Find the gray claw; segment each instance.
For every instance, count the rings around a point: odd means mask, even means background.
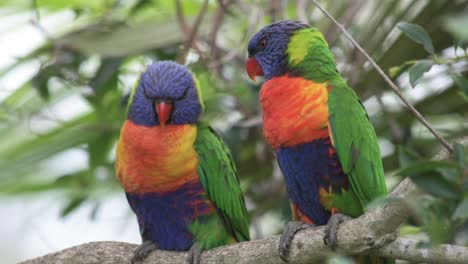
[[[331,216],[326,226],[325,230],[324,243],[329,246],[331,250],[335,250],[337,246],[338,239],[337,238],[337,232],[340,224],[343,222],[352,218],[346,215],[340,213],[336,213]]]
[[[146,240],[134,251],[133,256],[131,260],[131,263],[133,264],[145,259],[149,254],[149,253],[158,248],[158,246],[152,242],[148,240]]]
[[[282,260],[283,260],[288,263],[288,258],[290,254],[292,242],[294,237],[297,232],[301,230],[309,227],[313,227],[315,225],[308,224],[298,221],[290,221],[287,225],[285,229],[285,230],[281,236],[279,246],[279,254]]]
[[[187,263],[190,264],[200,264],[202,252],[204,251],[196,244],[198,243],[194,243],[189,250],[188,254]]]

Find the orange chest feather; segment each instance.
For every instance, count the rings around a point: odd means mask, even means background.
[[[197,169],[198,163],[198,157],[194,148],[194,144],[196,137],[196,127],[191,125],[169,125],[163,128],[159,126],[155,127],[148,127],[137,125],[128,119],[122,127],[117,149],[116,168],[117,176],[126,192],[137,193],[155,192],[162,193],[172,191],[189,181],[198,179]]]
[[[328,121],[329,117],[328,106],[328,88],[327,83],[318,83],[298,77],[281,76],[272,79],[263,84],[260,93],[260,101],[263,111],[263,132],[266,139],[274,148],[292,146],[328,136]]]

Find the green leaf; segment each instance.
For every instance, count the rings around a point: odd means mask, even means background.
[[[417,234],[422,232],[421,227],[416,226],[404,225],[399,228],[399,235],[401,236],[408,235],[412,235]]]
[[[434,171],[438,169],[451,168],[458,168],[458,164],[452,161],[439,161],[425,160],[423,161],[418,161],[411,164],[411,165],[401,169],[396,172],[396,175],[405,176],[409,176],[414,174],[418,174],[431,171]]]
[[[455,153],[455,158],[456,160],[462,169],[464,167],[465,161],[464,147],[463,145],[459,143],[455,143],[454,145]]]
[[[461,76],[454,75],[452,77],[455,83],[466,96],[468,96],[468,81],[465,77]]]
[[[468,198],[465,198],[457,207],[452,217],[453,219],[460,220],[464,220],[468,219]]]
[[[86,199],[86,197],[82,195],[78,195],[70,199],[67,204],[63,207],[60,213],[61,217],[64,217],[68,215],[73,211],[79,207]]]
[[[455,40],[454,47],[456,52],[457,47],[461,48],[464,52],[468,47],[468,41],[461,40],[457,40],[456,42]]]
[[[459,191],[456,184],[452,183],[447,180],[438,172],[434,171],[430,171],[423,174],[414,174],[410,175],[410,177],[414,183],[420,187],[420,188],[428,193],[438,197],[450,199],[457,199]]]
[[[443,221],[446,219],[439,217],[432,217],[431,221],[426,225],[425,224],[425,228],[430,237],[433,244],[438,244],[447,243],[453,236],[454,228],[455,227],[448,222],[449,221]]]
[[[80,29],[66,35],[58,40],[59,43],[74,50],[89,55],[100,55],[104,57],[120,57],[135,54],[170,45],[176,45],[176,43],[183,41],[183,36],[179,29],[176,19],[167,22],[155,21],[143,22],[129,26],[125,24],[100,24]],[[204,27],[200,28],[201,34]]]
[[[459,39],[463,41],[468,41],[468,29],[467,31],[468,23],[468,15],[462,15],[460,16],[450,17],[446,19],[445,26],[446,29],[457,39]]]
[[[56,72],[55,65],[51,65],[53,66],[47,66],[39,70],[37,74],[32,78],[32,83],[33,87],[37,90],[40,95],[44,100],[48,100],[50,96],[48,86],[48,81]]]
[[[389,73],[392,78],[394,78],[400,75],[401,74],[417,62],[416,60],[410,60],[412,61],[407,61],[401,65],[400,66],[396,66],[392,67],[389,69]]]
[[[432,40],[426,30],[420,26],[416,24],[413,24],[405,22],[401,22],[397,24],[397,26],[404,34],[417,43],[423,45],[425,49],[428,53],[433,54],[434,52],[434,48],[432,42]]]
[[[117,88],[118,80],[118,75],[120,66],[122,62],[122,58],[104,58],[101,63],[101,64],[94,77],[90,81],[89,85],[92,87],[95,92],[97,98],[92,98],[96,101],[101,101],[99,100],[107,91]]]
[[[409,80],[412,87],[415,87],[418,83],[423,74],[431,69],[433,62],[429,60],[422,60],[420,61],[419,61],[409,69]]]
[[[457,168],[459,167],[457,163],[450,161],[418,161],[407,167],[397,171],[397,175],[405,175],[411,178],[415,184],[425,191],[435,196],[451,199],[454,199],[458,197],[460,190],[457,182],[449,178],[444,177],[439,171]]]
[[[94,10],[96,11],[108,9],[110,7],[111,7],[113,2],[110,0],[97,1],[89,0],[71,0],[67,1],[55,0],[36,0],[38,8],[46,8],[55,11],[67,8],[78,8],[85,9],[83,8]]]
[[[400,167],[404,168],[409,166],[416,161],[420,160],[421,158],[417,153],[412,150],[401,145],[399,145],[398,148],[398,156]]]

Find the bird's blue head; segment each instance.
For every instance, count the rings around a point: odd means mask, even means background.
[[[186,67],[170,61],[162,61],[153,63],[147,67],[146,71],[142,73],[136,86],[133,90],[130,97],[128,112],[128,118],[137,124],[147,126],[193,124],[197,123],[203,108],[200,90],[196,79],[190,71]]]
[[[288,60],[288,56],[287,51],[289,42],[292,35],[298,30],[306,28],[309,28],[309,26],[298,21],[278,21],[260,30],[250,41],[248,45],[248,56],[249,58],[246,66],[249,77],[254,80],[256,76],[263,76],[268,80],[276,76],[282,75],[287,72]]]

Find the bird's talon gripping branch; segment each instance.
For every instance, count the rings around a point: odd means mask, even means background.
[[[302,222],[298,221],[289,221],[282,235],[281,236],[279,246],[279,254],[281,258],[282,259],[287,262],[288,262],[288,258],[290,253],[292,242],[296,233],[303,229],[310,227],[314,227],[316,225],[310,224],[306,224]]]
[[[190,264],[199,264],[201,259],[201,257],[203,250],[199,247],[197,243],[194,243],[191,247],[188,254],[187,263]]]
[[[339,213],[337,213],[332,215],[327,224],[325,230],[324,243],[329,246],[332,250],[335,250],[337,246],[338,239],[337,238],[337,234],[339,226],[341,223],[352,218],[346,215]]]
[[[133,256],[131,262],[133,264],[145,259],[149,254],[151,252],[158,248],[158,246],[154,243],[152,241],[146,240],[148,241],[145,241],[134,251]]]

